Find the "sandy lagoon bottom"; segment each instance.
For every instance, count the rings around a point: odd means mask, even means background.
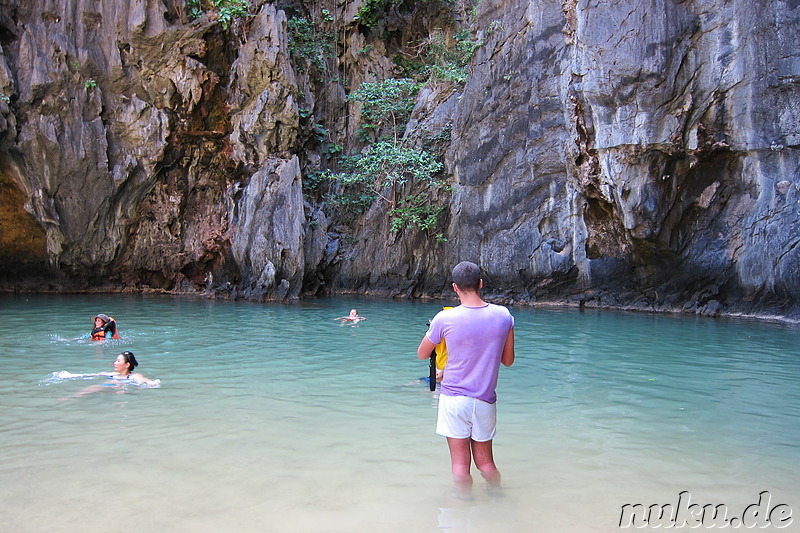
[[[427,371],[415,357],[416,345],[439,304],[347,299],[316,300],[293,305],[267,305],[130,297],[61,297],[0,298],[0,480],[0,532],[120,532],[150,530],[176,532],[411,532],[440,531],[499,532],[604,532],[618,530],[623,504],[677,504],[680,492],[699,505],[726,505],[727,518],[738,517],[767,490],[771,508],[783,504],[800,513],[800,389],[799,328],[758,322],[561,310],[512,309],[517,321],[517,364],[501,373],[498,434],[494,451],[504,479],[501,494],[485,492],[478,475],[470,501],[453,497],[446,443],[433,433],[436,399],[417,379]],[[115,355],[124,349],[136,352],[144,375],[163,380],[159,390],[125,389],[71,397],[98,379],[53,379],[51,373],[65,370],[76,373],[110,370]],[[120,322],[123,340],[101,343],[78,340],[96,312],[112,313]],[[340,326],[334,319],[355,307],[369,319],[356,327]],[[29,327],[47,316],[48,332]]]

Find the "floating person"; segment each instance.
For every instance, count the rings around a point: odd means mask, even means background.
[[[361,321],[366,320],[366,317],[360,316],[359,317],[357,309],[351,309],[351,310],[348,316],[338,317],[333,320],[341,320],[341,324],[349,323],[353,325],[358,323]]]
[[[117,323],[115,319],[105,314],[98,314],[93,317],[94,323],[94,327],[90,333],[79,338],[87,338],[94,341],[99,341],[109,339],[120,339],[118,332]]]
[[[114,363],[114,372],[98,372],[96,376],[106,376],[110,381],[103,384],[92,385],[75,395],[79,396],[103,390],[107,387],[120,387],[121,385],[130,384],[146,388],[160,388],[161,383],[159,379],[153,380],[146,378],[142,374],[133,372],[138,363],[133,353],[128,350],[119,354]],[[70,375],[64,377],[79,376],[87,376],[85,375]]]

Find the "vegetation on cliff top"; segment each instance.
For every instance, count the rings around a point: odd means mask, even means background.
[[[369,0],[361,5],[356,23],[368,29],[367,43],[383,40],[384,46],[394,58],[395,76],[378,81],[363,82],[346,96],[345,103],[350,105],[358,125],[354,138],[336,142],[336,132],[330,132],[321,124],[314,125],[319,141],[325,145],[327,167],[309,171],[304,182],[305,190],[314,197],[324,199],[333,216],[343,222],[354,220],[377,202],[386,204],[391,230],[416,229],[424,230],[438,240],[445,240],[436,228],[450,191],[443,169],[442,152],[450,129],[432,135],[425,131],[408,129],[408,124],[416,103],[417,93],[427,84],[438,85],[439,89],[451,92],[466,82],[469,62],[479,44],[472,40],[470,31],[462,17],[452,15],[455,5],[447,1],[433,0],[424,3],[428,18],[447,21],[420,34],[418,27],[407,32],[418,32],[416,39],[394,38],[405,45],[393,47],[385,18],[405,5],[402,0]],[[335,67],[336,61],[330,62],[336,44],[334,35],[341,35],[342,28],[335,28],[329,11],[322,9],[322,16],[289,16],[290,48],[299,70],[317,71],[313,79],[338,79],[328,70]],[[373,45],[366,43],[363,52],[367,54]],[[415,16],[410,16],[404,21],[410,25]],[[347,154],[342,144],[347,144],[351,148]]]

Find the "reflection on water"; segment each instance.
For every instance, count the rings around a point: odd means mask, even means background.
[[[517,363],[501,371],[495,456],[504,478],[501,493],[489,493],[477,476],[470,499],[459,498],[449,481],[449,457],[444,440],[434,434],[436,398],[418,378],[427,375],[427,365],[415,358],[416,346],[440,304],[358,299],[324,299],[281,305],[112,296],[0,297],[0,441],[0,532],[189,531],[371,532],[376,531],[609,531],[617,528],[622,505],[673,503],[681,491],[690,491],[694,502],[746,506],[768,489],[774,501],[800,510],[800,485],[794,471],[800,457],[799,328],[775,324],[622,313],[515,309]],[[84,374],[110,371],[117,352],[133,350],[146,377],[162,379],[162,389],[148,390],[131,387],[75,398],[71,397],[100,378],[53,379],[53,372]],[[92,316],[102,311],[118,319],[122,340],[99,343],[75,339],[90,329]],[[336,320],[354,308],[368,319],[352,326]]]

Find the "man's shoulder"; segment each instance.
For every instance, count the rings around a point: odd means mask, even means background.
[[[512,328],[514,327],[515,319],[509,308],[505,306],[497,304],[489,304],[491,310],[492,316],[498,319],[509,323]]]
[[[487,303],[487,307],[496,312],[501,312],[510,314],[510,310],[506,306],[498,304],[491,303]]]

